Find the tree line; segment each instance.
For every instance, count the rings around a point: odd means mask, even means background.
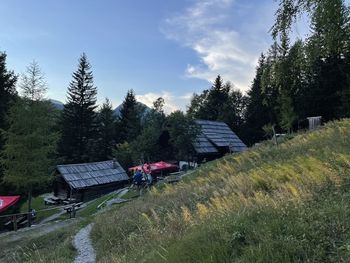
[[[220,77],[216,79],[213,87],[198,94],[194,94],[187,113],[197,118],[224,121],[233,129],[246,144],[251,145],[264,139],[270,134],[273,126],[278,132],[289,133],[307,127],[307,117],[321,116],[324,122],[350,116],[350,23],[349,8],[343,0],[281,0],[276,15],[275,23],[271,30],[274,42],[268,50],[260,55],[254,79],[248,92],[244,95],[239,91],[234,89],[228,81],[225,85]],[[300,39],[292,42],[291,31],[292,26],[301,15],[306,15],[310,21],[310,32],[304,40]]]
[[[32,193],[38,193],[50,188],[50,184],[55,165],[60,164],[78,163],[102,161],[116,158],[125,169],[142,161],[148,161],[171,160],[187,158],[192,150],[191,142],[196,135],[194,122],[181,111],[177,111],[167,115],[163,112],[164,100],[159,97],[155,102],[151,110],[145,110],[145,106],[137,102],[133,90],[128,91],[122,104],[119,115],[115,111],[108,98],[99,108],[97,104],[97,88],[94,84],[92,68],[85,53],[80,57],[77,70],[72,74],[72,78],[67,91],[67,99],[62,110],[57,110],[46,96],[47,86],[44,75],[37,62],[32,62],[27,68],[25,73],[19,76],[6,68],[6,53],[0,52],[0,59],[0,125],[1,130],[0,139],[1,162],[0,171],[0,193],[5,194],[17,193],[29,195],[27,200],[31,200]]]

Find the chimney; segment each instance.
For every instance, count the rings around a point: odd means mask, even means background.
[[[113,169],[116,169],[117,167],[117,163],[115,158],[113,158],[112,165]]]

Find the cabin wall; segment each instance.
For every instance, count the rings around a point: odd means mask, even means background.
[[[63,199],[69,198],[71,193],[71,191],[70,187],[65,181],[62,177],[61,175],[57,174],[54,181],[53,188],[54,196],[59,197]]]

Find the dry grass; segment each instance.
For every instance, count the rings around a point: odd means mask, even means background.
[[[187,180],[176,185],[168,185],[162,189],[154,189],[147,195],[116,210],[97,216],[93,234],[99,262],[162,262],[182,262],[178,259],[185,259],[200,262],[232,261],[233,254],[237,255],[234,249],[228,249],[233,241],[240,241],[240,234],[221,226],[230,218],[233,223],[243,217],[249,223],[250,215],[260,211],[271,211],[266,215],[267,220],[276,213],[290,209],[291,213],[297,214],[314,201],[317,189],[342,189],[348,180],[348,173],[350,166],[350,120],[344,120],[339,122],[329,124],[321,130],[301,135],[277,147],[268,143],[238,155],[229,156],[204,166],[191,176],[191,180]],[[181,244],[190,244],[191,250],[181,246]],[[199,253],[193,253],[193,259],[190,251],[195,251]],[[202,248],[204,242],[206,250]],[[232,225],[233,229],[238,227]]]

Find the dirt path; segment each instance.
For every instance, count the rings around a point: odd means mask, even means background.
[[[92,243],[90,237],[90,233],[92,229],[93,225],[94,224],[90,224],[80,230],[74,238],[73,243],[73,244],[76,249],[78,253],[77,257],[75,258],[74,263],[94,263],[96,260],[96,256],[95,251],[92,245]]]
[[[91,242],[90,234],[93,227],[93,223],[91,223],[79,231],[74,238],[73,242],[73,246],[74,246],[78,253],[74,261],[74,263],[92,263],[96,262],[96,254]],[[119,191],[117,195],[114,199],[109,200],[110,203],[107,202],[107,207],[108,207],[113,203],[124,202],[126,201],[120,198],[124,195],[124,194],[128,192],[129,188],[124,188]]]
[[[58,218],[62,215],[66,213],[67,212],[63,209],[62,209],[57,212],[57,213],[50,216],[44,219],[40,222],[40,224],[44,224],[48,222],[52,221]]]

